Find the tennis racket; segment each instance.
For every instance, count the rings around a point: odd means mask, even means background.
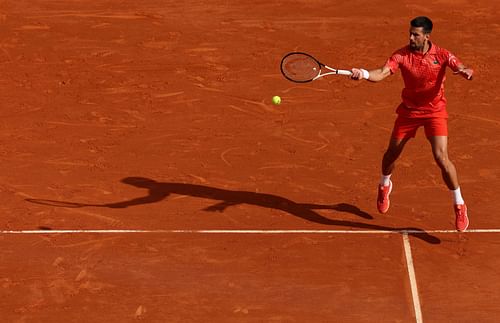
[[[301,52],[291,52],[284,56],[281,62],[280,68],[282,73],[285,78],[293,82],[300,83],[306,83],[328,75],[345,75],[349,76],[352,75],[352,71],[332,68],[320,62],[309,54]]]

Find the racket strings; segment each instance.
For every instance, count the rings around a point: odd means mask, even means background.
[[[281,65],[281,69],[284,75],[289,79],[298,82],[305,82],[313,80],[317,76],[319,75],[321,67],[319,63],[313,58],[304,54],[297,53],[290,55],[286,56],[282,61]]]

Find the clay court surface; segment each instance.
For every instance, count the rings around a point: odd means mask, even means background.
[[[0,316],[3,322],[303,322],[497,322],[500,315],[500,247],[499,189],[500,180],[499,39],[499,1],[434,1],[424,6],[411,1],[155,1],[49,1],[2,1],[0,8],[0,203]],[[434,22],[433,42],[451,51],[477,72],[472,83],[448,72],[449,151],[459,173],[462,190],[470,211],[471,232],[455,233],[451,195],[445,187],[422,130],[408,145],[393,176],[394,187],[389,214],[377,214],[375,203],[380,161],[388,141],[403,84],[399,73],[381,83],[355,82],[339,75],[301,86],[285,80],[278,71],[281,57],[291,50],[305,51],[338,68],[379,68],[394,50],[407,44],[409,20],[418,15],[428,15]],[[283,97],[280,107],[270,104],[273,94]]]

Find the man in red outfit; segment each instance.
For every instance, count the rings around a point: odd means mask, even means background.
[[[465,231],[469,224],[466,205],[461,194],[456,170],[454,164],[449,160],[447,145],[448,138],[446,100],[444,94],[444,84],[446,67],[451,68],[455,74],[460,74],[468,80],[472,80],[473,70],[464,66],[453,54],[431,42],[430,37],[433,25],[429,18],[421,16],[410,21],[409,44],[393,53],[383,67],[368,71],[364,69],[352,68],[352,79],[358,80],[365,79],[374,82],[380,81],[399,70],[401,71],[405,86],[402,92],[402,102],[396,110],[397,116],[387,150],[383,156],[381,180],[378,189],[377,206],[379,213],[386,213],[390,205],[389,196],[393,188],[390,178],[398,158],[407,142],[414,137],[418,128],[423,126],[427,138],[431,145],[434,158],[441,170],[442,176],[447,186],[453,193],[456,229],[460,231]]]

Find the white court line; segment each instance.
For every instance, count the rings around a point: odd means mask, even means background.
[[[418,290],[417,286],[415,273],[412,256],[410,242],[408,237],[408,233],[403,233],[403,242],[405,253],[407,266],[411,289],[413,303],[416,320],[417,323],[421,323],[423,322],[422,318],[422,314],[420,304]]]
[[[0,234],[65,234],[96,233],[100,234],[135,233],[154,233],[173,234],[177,233],[198,234],[409,234],[413,234],[460,233],[455,230],[430,230],[426,231],[420,230],[232,230],[228,229],[198,230],[178,230],[174,229],[170,230],[152,230],[130,229],[118,229],[114,230],[98,229],[83,229],[79,230],[0,230]],[[472,233],[500,233],[500,229],[471,229],[464,232],[460,232],[461,234]]]

